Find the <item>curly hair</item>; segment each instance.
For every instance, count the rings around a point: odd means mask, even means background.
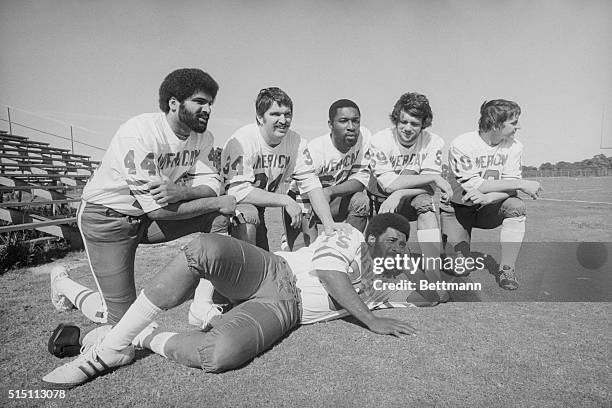
[[[387,228],[392,228],[397,230],[406,235],[406,239],[408,239],[410,232],[410,222],[404,217],[396,213],[383,213],[377,215],[370,220],[364,234],[366,238],[372,235],[377,238],[387,230]]]
[[[405,93],[399,98],[395,104],[392,112],[390,115],[390,119],[393,125],[397,125],[399,121],[401,110],[421,120],[423,129],[424,129],[432,125],[433,114],[427,97],[418,93]]]
[[[215,100],[219,87],[217,83],[208,73],[196,68],[182,68],[174,71],[167,75],[161,84],[159,90],[159,107],[163,112],[168,113],[170,109],[168,101],[173,97],[182,102],[197,92],[204,92],[210,95]]]
[[[484,101],[480,108],[479,131],[486,132],[498,127],[508,120],[520,116],[522,110],[516,102],[502,99],[496,99],[498,100]]]
[[[275,101],[279,106],[286,106],[293,110],[293,104],[291,98],[281,89],[277,87],[271,87],[267,88],[261,89],[255,101],[256,113],[257,117],[262,117],[264,114],[272,105]]]

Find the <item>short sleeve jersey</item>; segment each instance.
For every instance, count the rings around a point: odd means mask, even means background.
[[[211,132],[198,133],[192,132],[186,140],[179,139],[170,126],[163,112],[138,115],[122,124],[111,141],[99,167],[94,173],[84,188],[81,198],[88,202],[104,205],[126,215],[139,216],[165,206],[156,203],[151,195],[149,186],[151,181],[168,180],[176,184],[182,184],[193,187],[207,185],[219,195],[221,184],[221,179],[214,165],[214,139]]]
[[[370,178],[369,163],[366,153],[371,134],[367,128],[361,126],[359,138],[354,146],[344,153],[340,152],[334,145],[329,133],[320,136],[308,142],[308,147],[313,163],[314,170],[323,188],[338,185],[345,182],[350,179],[356,180],[367,187]],[[307,195],[303,194],[296,197],[296,201],[306,210],[310,207]],[[296,191],[297,187],[292,183],[292,190]]]
[[[370,263],[364,263],[362,259],[363,251],[366,251],[363,235],[355,228],[351,228],[350,233],[338,231],[329,236],[322,234],[309,246],[294,252],[276,252],[276,254],[286,259],[296,278],[296,285],[301,291],[303,312],[302,319],[302,324],[307,324],[336,317],[342,314],[343,310],[336,310],[331,306],[328,294],[316,274],[316,270],[331,270],[346,273],[349,277],[361,299],[370,307],[374,307],[373,303],[382,295],[373,289],[374,275]]]
[[[393,176],[427,174],[442,174],[442,150],[444,146],[444,140],[439,136],[425,129],[412,146],[407,149],[399,142],[396,129],[392,127],[383,130],[373,135],[370,142],[370,153],[373,172],[376,177],[372,178],[368,187],[370,194],[382,200],[389,196],[384,190],[395,180]]]
[[[306,193],[322,185],[314,174],[313,162],[308,149],[306,140],[302,139],[298,134],[290,130],[278,145],[272,147],[267,144],[261,135],[258,124],[249,124],[237,130],[226,143],[223,149],[221,161],[221,168],[227,194],[235,196],[237,201],[241,202],[253,189],[258,188],[271,192],[286,193],[290,182],[294,179],[301,192]]]
[[[450,181],[453,191],[452,202],[465,205],[474,205],[469,202],[464,203],[461,199],[465,192],[472,189],[478,189],[485,179],[497,180],[502,179],[520,179],[522,168],[521,162],[523,147],[522,143],[515,139],[505,139],[499,144],[495,146],[490,146],[482,139],[477,130],[460,135],[452,141],[449,150],[449,166],[453,176]]]

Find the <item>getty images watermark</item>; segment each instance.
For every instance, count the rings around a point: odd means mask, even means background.
[[[412,257],[408,254],[398,254],[394,257],[381,257],[373,258],[372,272],[378,276],[382,275],[386,272],[394,271],[401,272],[407,275],[414,275],[419,271],[436,269],[450,271],[457,275],[462,275],[471,271],[485,268],[485,261],[484,257],[457,257],[453,258],[449,257],[443,259],[438,257],[427,257],[425,256],[416,258]],[[482,289],[482,284],[478,282],[454,282],[438,281],[432,282],[424,278],[418,280],[402,279],[391,281],[380,279],[373,279],[373,289],[381,291],[386,291],[407,290],[411,291],[418,290],[457,290],[461,291],[468,290],[473,291]]]

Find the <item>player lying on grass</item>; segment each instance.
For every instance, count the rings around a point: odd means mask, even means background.
[[[207,129],[211,108],[219,87],[211,76],[199,69],[178,69],[167,75],[159,89],[159,105],[161,112],[138,115],[123,123],[113,138],[101,164],[84,188],[77,218],[87,256],[98,290],[94,292],[69,278],[64,267],[56,268],[51,272],[52,302],[59,311],[76,307],[93,322],[116,324],[136,298],[134,279],[134,260],[138,244],[166,242],[196,232],[227,232],[229,216],[234,214],[236,203],[234,197],[220,196],[221,180],[212,160],[214,151],[213,136]]]
[[[270,253],[243,241],[215,234],[202,234],[184,247],[182,252],[151,280],[121,320],[103,338],[83,344],[84,350],[79,357],[44,376],[43,381],[52,387],[71,387],[84,383],[117,367],[131,363],[134,356],[133,342],[177,362],[209,372],[221,372],[239,367],[265,351],[298,324],[310,323],[343,315],[343,309],[375,333],[399,336],[417,332],[411,324],[397,319],[376,316],[370,310],[390,296],[389,292],[373,290],[373,258],[395,256],[405,252],[410,227],[408,221],[396,214],[382,214],[372,219],[364,236],[352,227],[350,233],[337,231],[332,235],[323,234],[310,246],[295,252]],[[201,278],[209,280],[217,290],[231,301],[235,307],[212,322],[211,330],[176,333],[154,328],[153,320],[161,312],[177,306],[189,298]],[[355,279],[349,277],[350,270]]]
[[[454,256],[471,257],[470,246],[472,228],[492,229],[502,225],[500,233],[501,253],[499,276],[499,285],[506,290],[515,290],[519,286],[515,271],[515,265],[525,233],[526,210],[524,202],[517,196],[517,191],[522,191],[534,199],[538,198],[541,188],[537,181],[523,180],[521,160],[524,145],[515,138],[516,131],[520,129],[519,120],[521,109],[516,102],[501,99],[484,102],[480,109],[479,130],[460,135],[451,142],[449,153],[449,164],[453,177],[451,181],[453,192],[450,206],[442,206],[441,211],[442,232],[447,241],[447,255]]]

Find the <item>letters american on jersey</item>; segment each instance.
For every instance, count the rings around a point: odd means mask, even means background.
[[[523,147],[522,143],[515,139],[505,139],[496,146],[490,146],[484,142],[477,131],[473,131],[460,135],[451,142],[449,153],[449,166],[454,177],[450,181],[453,191],[452,201],[459,204],[474,205],[470,202],[464,203],[461,198],[467,190],[476,189],[487,179],[497,180],[502,179],[522,179],[522,155]]]
[[[255,187],[271,192],[286,193],[290,182],[294,180],[301,192],[305,193],[322,186],[314,173],[313,162],[305,140],[290,129],[279,145],[272,147],[267,144],[261,135],[257,124],[251,124],[238,129],[226,143],[223,149],[221,161],[221,171],[227,194],[235,196],[237,202],[241,202]]]
[[[387,128],[378,132],[371,137],[370,152],[373,173],[376,177],[371,180],[367,191],[380,201],[384,201],[389,195],[384,191],[395,179],[392,175],[442,174],[442,150],[444,146],[444,140],[439,136],[425,129],[414,144],[409,148],[404,147],[398,140],[396,128]]]
[[[198,133],[192,132],[186,140],[179,139],[171,129],[163,112],[140,114],[121,125],[113,138],[100,166],[94,173],[83,190],[82,198],[86,201],[102,205],[128,215],[139,216],[164,206],[157,204],[151,195],[149,186],[152,181],[169,180],[174,183],[182,183],[191,187],[207,185],[219,195],[221,184],[221,179],[214,164],[214,139],[211,132]]]

